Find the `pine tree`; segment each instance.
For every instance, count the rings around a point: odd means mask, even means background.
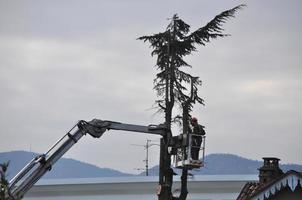
[[[9,189],[9,183],[7,179],[7,172],[9,164],[9,162],[4,163],[0,164],[0,200],[17,200],[17,199],[11,196]]]
[[[234,17],[235,13],[246,5],[240,5],[228,10],[222,12],[204,26],[191,33],[190,30],[190,26],[187,24],[175,14],[172,18],[165,31],[149,36],[142,36],[137,39],[150,43],[153,50],[151,54],[153,56],[157,56],[156,64],[158,71],[154,80],[154,91],[155,89],[159,98],[156,100],[159,110],[165,112],[165,122],[168,128],[171,128],[171,123],[179,119],[181,119],[183,126],[183,131],[186,131],[189,125],[190,112],[191,112],[195,103],[204,104],[203,99],[198,94],[198,88],[201,84],[201,80],[197,76],[193,76],[183,70],[184,68],[191,67],[184,59],[184,57],[197,50],[195,46],[200,45],[205,46],[205,44],[216,38],[228,36],[228,34],[224,34],[222,26],[229,18]],[[187,169],[184,169],[182,175],[185,177],[182,181],[181,196],[173,199],[186,199],[187,193],[187,183],[186,179],[187,173]],[[176,103],[182,107],[182,114],[180,114],[173,116],[173,109]],[[166,166],[170,166],[170,160],[169,159],[165,162],[169,162]],[[174,197],[171,196],[163,198],[171,199]],[[191,86],[188,89],[187,85]]]

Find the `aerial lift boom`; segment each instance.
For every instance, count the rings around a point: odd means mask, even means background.
[[[31,189],[36,182],[48,171],[51,170],[52,166],[76,143],[85,135],[88,134],[95,138],[100,138],[106,130],[119,130],[152,134],[164,136],[171,134],[169,130],[163,125],[155,125],[143,126],[139,125],[127,124],[117,122],[95,119],[89,122],[81,120],[67,133],[59,140],[44,154],[39,155],[33,159],[11,180],[9,184],[9,190],[8,199],[22,198],[27,191]]]

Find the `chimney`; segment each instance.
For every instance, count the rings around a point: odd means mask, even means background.
[[[259,171],[259,180],[260,184],[265,184],[277,178],[281,175],[284,174],[282,170],[279,167],[279,163],[280,159],[272,157],[265,157],[263,158],[264,162],[263,166],[258,169]]]

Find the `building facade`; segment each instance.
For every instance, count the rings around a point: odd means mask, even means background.
[[[265,157],[264,160],[263,166],[259,168],[259,181],[249,182],[245,184],[237,198],[237,200],[302,200],[302,173],[297,171],[291,170],[285,173],[279,168],[279,159],[271,157]]]
[[[77,179],[48,179],[41,180],[28,192],[24,198],[24,200],[86,200],[156,200],[157,196],[156,192],[158,183],[158,177],[146,177],[138,176],[136,177],[101,178]],[[188,180],[188,188],[189,192],[187,200],[235,200],[243,186],[248,182],[255,181],[257,180],[257,176],[253,175],[204,175],[200,176],[195,176]],[[180,186],[180,178],[175,176],[175,182],[173,186],[173,192],[176,197],[179,194]]]

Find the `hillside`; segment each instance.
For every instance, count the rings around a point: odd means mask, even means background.
[[[210,154],[205,157],[205,167],[200,169],[191,171],[192,174],[198,175],[205,174],[209,175],[226,174],[258,174],[258,168],[262,165],[262,161],[252,160],[241,157],[236,155],[228,154]],[[100,168],[96,166],[86,163],[72,159],[62,158],[56,164],[50,172],[46,174],[43,178],[79,178],[102,177],[132,176],[134,174],[128,174],[120,172],[119,171],[107,168]],[[9,172],[9,179],[11,178],[19,171],[33,158],[39,154],[23,151],[13,151],[9,152],[0,153],[0,163],[10,161]],[[302,165],[288,164],[284,164],[280,166],[283,171],[287,171],[291,169],[298,171],[302,171]],[[153,168],[149,169],[149,175],[158,176],[158,166],[154,166]],[[175,169],[175,173],[181,174],[181,170]],[[145,175],[144,172],[138,175]]]
[[[129,176],[132,174],[128,174],[120,172],[119,171],[107,168],[100,168],[96,166],[86,163],[72,159],[67,158],[63,158],[58,161],[50,172],[45,174],[42,178],[79,178],[102,177],[108,177],[125,176]],[[0,163],[9,161],[10,162],[8,174],[9,179],[13,177],[19,171],[31,160],[39,154],[23,151],[14,151],[8,152],[0,153]]]
[[[192,170],[191,174],[200,175],[204,174],[209,175],[216,175],[221,174],[219,175],[234,174],[258,174],[258,168],[263,165],[263,161],[252,160],[235,155],[231,154],[210,154],[205,157],[205,166],[204,168]],[[281,164],[280,167],[284,172],[291,170],[302,171],[302,165],[290,164]],[[155,166],[148,171],[150,175],[158,175],[158,166]],[[181,171],[178,169],[173,170],[178,174],[181,174]],[[142,172],[141,175],[145,175]]]

